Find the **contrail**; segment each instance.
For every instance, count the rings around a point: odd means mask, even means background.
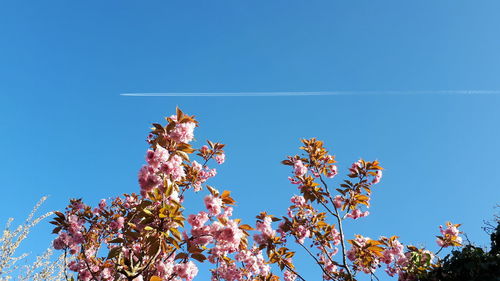
[[[436,95],[493,95],[500,94],[500,90],[434,90],[436,91],[428,90],[423,91],[419,90],[413,91],[410,90],[406,91],[401,90],[395,91],[295,91],[273,92],[164,92],[125,93],[119,94],[122,96],[145,97],[273,97],[296,96],[323,96],[346,95],[415,95],[419,94]]]

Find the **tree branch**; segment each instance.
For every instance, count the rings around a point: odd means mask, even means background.
[[[339,230],[341,238],[341,242],[342,258],[343,264],[350,278],[352,278],[352,274],[346,260],[346,250],[345,241],[342,224],[342,219],[339,214],[337,207],[333,203],[333,199],[326,183],[323,179],[320,173],[319,175],[319,178],[322,183],[324,186],[332,205],[333,205],[335,213],[334,217],[336,217],[339,228]]]
[[[326,275],[333,280],[334,280],[334,276],[333,278],[324,268],[320,263],[318,259],[302,244],[298,242],[297,238],[296,237],[296,242],[303,248],[307,251],[307,252],[315,261],[321,269],[325,275]]]

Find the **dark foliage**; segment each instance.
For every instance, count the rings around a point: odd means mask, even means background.
[[[442,262],[442,266],[428,273],[427,277],[420,279],[423,281],[435,281],[460,280],[473,281],[477,280],[486,281],[493,281],[500,280],[500,222],[499,220],[496,229],[491,234],[491,248],[489,252],[485,252],[482,248],[476,247],[472,245],[467,245],[460,250],[454,250],[450,255],[446,256]]]

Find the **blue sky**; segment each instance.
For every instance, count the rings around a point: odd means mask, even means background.
[[[481,229],[484,220],[492,217],[500,197],[497,167],[499,152],[500,95],[387,94],[379,93],[333,96],[275,97],[122,97],[119,93],[134,92],[350,91],[381,91],[500,90],[499,1],[216,1],[87,1],[79,3],[64,1],[3,1],[0,5],[0,167],[2,193],[0,223],[13,216],[20,221],[42,195],[51,195],[43,210],[63,209],[69,198],[82,197],[87,201],[138,191],[136,175],[143,162],[149,123],[160,121],[178,106],[188,113],[196,115],[201,123],[196,136],[200,143],[207,138],[227,144],[227,160],[211,184],[222,189],[231,189],[240,206],[234,214],[249,222],[262,210],[284,215],[289,198],[297,190],[286,181],[290,170],[278,163],[287,155],[297,153],[300,137],[319,137],[336,156],[342,172],[359,157],[379,160],[386,169],[382,183],[374,190],[370,217],[347,225],[348,233],[361,233],[373,237],[396,234],[405,242],[426,245],[435,250],[434,235],[438,234],[437,226],[448,220],[459,223],[472,241],[485,246],[489,239]],[[39,226],[25,246],[28,251],[40,252],[50,243],[49,224]],[[313,281],[315,271],[306,267],[301,270]],[[195,202],[190,208],[200,208]]]

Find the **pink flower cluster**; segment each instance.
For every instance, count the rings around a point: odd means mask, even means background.
[[[190,281],[194,279],[194,278],[198,273],[198,269],[196,265],[191,261],[189,261],[184,263],[176,264],[173,269],[174,273],[181,278],[187,280],[185,281]]]
[[[199,228],[203,226],[209,219],[209,217],[207,213],[202,211],[198,214],[192,214],[188,216],[188,223],[194,228]]]
[[[342,241],[342,237],[340,233],[336,228],[332,228],[331,232],[332,240],[332,241],[334,245],[339,245],[341,242]]]
[[[336,273],[338,273],[338,268],[336,264],[332,262],[333,258],[333,255],[327,256],[325,254],[321,254],[319,257],[319,261],[324,264],[324,269],[328,274],[323,273],[323,279],[326,280],[333,280],[332,277],[335,276]]]
[[[146,156],[146,160],[148,164],[142,167],[139,172],[138,178],[141,189],[141,195],[145,196],[155,188],[159,187],[163,182],[162,175],[167,178],[173,181],[180,181],[186,174],[183,165],[183,160],[180,156],[175,154],[170,156],[167,150],[160,146],[157,146],[154,151],[152,150],[148,150]]]
[[[331,178],[335,177],[338,173],[338,169],[336,165],[330,165],[328,168],[327,175],[325,175],[329,178]]]
[[[371,256],[372,260],[368,265],[364,262],[363,254],[366,254],[363,250],[367,242],[371,239],[368,237],[364,237],[360,235],[356,235],[355,242],[352,246],[347,252],[347,258],[353,262],[354,266],[353,266],[355,270],[363,272],[369,274],[376,270],[380,262],[378,256],[374,255]]]
[[[256,224],[256,230],[262,232],[259,234],[255,234],[253,238],[254,238],[254,240],[257,244],[262,245],[267,243],[268,239],[272,238],[276,235],[276,231],[273,229],[271,224],[272,222],[272,218],[268,216],[267,216],[262,220],[264,221],[258,221]]]
[[[357,219],[363,217],[365,217],[369,215],[369,211],[362,212],[362,211],[358,209],[355,209],[346,215],[346,216],[353,219]]]
[[[209,212],[210,215],[215,216],[221,213],[222,207],[222,199],[214,196],[212,195],[208,195],[204,198],[204,202],[206,207]]]
[[[306,201],[304,197],[302,196],[296,195],[292,197],[291,197],[290,201],[295,205],[289,207],[287,211],[289,217],[292,218],[295,216],[293,212],[293,209],[297,208],[299,209],[303,209],[302,207],[306,206]]]
[[[94,264],[89,267],[85,261],[81,260],[73,260],[68,264],[68,268],[73,271],[78,273],[78,280],[85,281],[95,280],[94,276],[98,277],[98,281],[110,281],[114,280],[114,269],[109,267],[102,268],[102,264]],[[89,257],[95,255],[95,249],[93,248],[85,250],[85,256]]]
[[[173,155],[168,161],[164,163],[161,168],[162,172],[170,177],[172,181],[180,181],[185,175],[185,173],[184,169],[182,165],[183,162],[182,158],[178,155]]]
[[[146,154],[146,160],[149,165],[155,170],[158,170],[162,164],[168,161],[169,155],[168,151],[164,148],[160,146],[156,146],[155,150],[148,150]]]
[[[244,235],[243,232],[239,228],[239,226],[237,222],[233,220],[229,220],[224,224],[217,221],[212,224],[210,228],[211,235],[213,236],[216,241],[216,245],[211,251],[212,256],[213,258],[222,256],[227,253],[232,253],[237,252],[241,241]]]
[[[446,224],[446,228],[444,228],[440,224],[439,228],[442,235],[443,236],[438,236],[437,240],[436,241],[439,246],[445,248],[445,247],[454,246],[460,246],[463,239],[459,236],[460,232],[457,228],[461,225],[455,224],[450,223],[452,222],[447,222]]]
[[[297,276],[292,272],[288,270],[285,270],[283,279],[285,280],[283,281],[295,281]]]
[[[194,170],[198,172],[197,178],[196,182],[193,183],[194,190],[197,192],[201,190],[201,184],[205,182],[210,178],[215,177],[217,173],[216,169],[209,169],[208,167],[204,167],[196,161],[193,161],[192,164]]]
[[[299,244],[303,244],[305,239],[306,238],[310,237],[310,233],[309,229],[302,225],[300,225],[296,228],[295,233],[296,237]]]
[[[408,263],[408,259],[404,252],[404,248],[403,244],[396,239],[392,240],[389,240],[389,245],[382,253],[383,256],[380,259],[381,262],[386,264],[387,268],[385,269],[386,273],[390,276],[400,275],[401,271],[401,268],[405,267]]]
[[[373,179],[371,183],[374,184],[375,184],[379,183],[382,177],[382,170],[378,170],[376,171],[376,175]]]
[[[205,246],[209,244],[213,239],[213,235],[212,235],[210,226],[204,224],[210,219],[207,213],[202,211],[198,214],[193,214],[189,215],[188,219],[188,223],[192,226],[191,233],[193,240],[193,244]]]
[[[120,217],[122,216],[119,217],[115,220],[110,223],[110,228],[114,230],[121,230],[124,226],[124,221],[125,221],[124,217]]]
[[[223,164],[225,161],[225,154],[219,154],[221,155],[217,155],[216,154],[215,159],[218,164]]]
[[[76,215],[71,215],[68,219],[69,226],[67,231],[63,231],[59,232],[59,236],[53,241],[53,247],[57,250],[69,248],[70,254],[77,254],[80,250],[80,244],[84,242],[84,238],[82,232],[82,228],[84,224],[84,221],[79,219]]]
[[[300,177],[300,176],[304,176],[307,172],[308,170],[306,166],[305,166],[301,160],[295,160],[294,163],[294,172],[295,176]]]
[[[212,276],[211,281],[218,281],[222,279],[222,280],[231,281],[241,281],[246,280],[243,278],[245,278],[243,273],[240,268],[237,267],[236,263],[221,262],[217,268],[212,270]]]
[[[345,201],[345,200],[342,196],[338,195],[337,194],[334,198],[333,202],[332,202],[337,209],[341,208]]]
[[[235,260],[241,263],[243,267],[239,269],[236,265],[236,262],[221,262],[218,268],[212,270],[212,278],[211,280],[215,281],[220,280],[233,281],[256,280],[252,277],[259,276],[266,276],[270,273],[271,269],[269,265],[266,262],[263,256],[262,251],[256,248],[248,250],[242,250],[238,252],[235,256]]]
[[[160,277],[164,280],[168,280],[171,276],[173,276],[175,264],[174,262],[175,258],[175,254],[173,254],[169,256],[165,253],[162,253],[158,261],[155,266],[156,271],[156,275]],[[190,268],[192,269],[184,268],[179,268],[178,266],[177,271],[183,271],[190,272],[194,273],[198,269]],[[184,267],[189,266],[190,266],[190,264],[188,265],[184,265]],[[190,277],[190,275],[186,274],[187,276],[185,277]]]
[[[353,174],[358,174],[362,168],[362,161],[360,160],[356,161],[358,162],[353,163],[349,169],[350,173]]]
[[[255,248],[251,250],[244,250],[239,252],[235,255],[235,259],[243,263],[246,270],[247,271],[246,276],[247,279],[240,279],[243,280],[251,280],[252,276],[262,275],[263,276],[267,276],[270,271],[270,266],[266,262],[262,254],[262,251]]]
[[[301,206],[305,204],[306,202],[304,197],[302,196],[296,195],[292,197],[290,201],[297,206]]]
[[[221,214],[222,199],[209,194],[205,199],[206,206],[210,213],[202,212],[197,214],[193,214],[188,217],[188,222],[192,227],[191,232],[192,238],[192,243],[202,246],[207,246],[210,242],[215,245],[210,249],[208,259],[211,263],[216,264],[221,258],[238,251],[241,241],[244,236],[243,231],[239,227],[238,222],[229,218],[232,214],[232,207],[226,207],[224,213]],[[222,264],[218,271],[219,275],[239,276],[240,272],[235,268]],[[214,221],[209,225],[204,225],[210,220],[210,216],[215,216],[216,214],[221,221]],[[226,279],[229,280],[241,280],[239,279]]]
[[[208,154],[209,152],[209,147],[207,145],[203,145],[200,149],[200,151],[204,154]]]
[[[177,142],[186,143],[188,143],[192,141],[194,137],[194,130],[196,126],[197,125],[193,122],[189,122],[179,123],[177,121],[177,117],[178,116],[174,115],[170,116],[170,118],[177,123],[175,123],[175,127],[167,136]]]
[[[151,166],[144,166],[140,169],[138,177],[139,184],[141,188],[141,192],[140,190],[142,196],[147,196],[147,193],[152,191],[155,188],[159,186],[162,182],[161,178],[157,174],[157,170],[156,170]]]

